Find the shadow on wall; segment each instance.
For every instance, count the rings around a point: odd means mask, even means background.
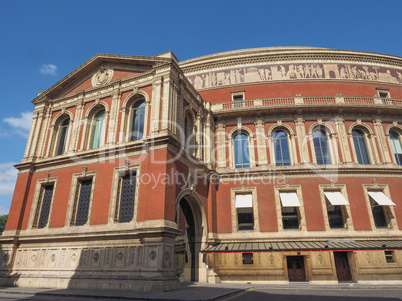
[[[18,273],[12,273],[11,270],[10,266],[12,261],[12,250],[8,250],[4,251],[1,247],[1,244],[0,246],[0,286],[17,286],[19,275]]]

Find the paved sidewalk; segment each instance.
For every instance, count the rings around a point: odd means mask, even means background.
[[[246,289],[253,287],[250,285],[244,285],[234,284],[224,285],[226,284],[214,285],[193,283],[186,283],[179,289],[174,291],[153,293],[124,291],[104,290],[91,290],[69,289],[56,289],[34,288],[12,287],[0,287],[0,296],[3,294],[21,294],[35,296],[74,297],[79,298],[98,299],[103,298],[121,300],[159,300],[180,301],[184,300],[193,301],[201,301],[218,300],[241,293]]]
[[[103,298],[121,300],[159,300],[182,301],[197,301],[222,300],[239,295],[248,290],[258,289],[279,290],[336,290],[402,290],[401,286],[391,285],[387,286],[383,285],[379,286],[375,285],[361,285],[354,283],[349,283],[334,285],[312,285],[308,283],[293,283],[285,285],[259,285],[239,283],[221,284],[189,283],[184,283],[180,289],[174,291],[155,293],[149,293],[125,291],[101,290],[58,289],[33,288],[11,287],[0,287],[0,296],[14,294],[36,296],[71,297],[89,299],[101,299]]]

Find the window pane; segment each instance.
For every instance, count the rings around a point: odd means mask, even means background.
[[[323,165],[326,164],[331,164],[331,162],[328,149],[326,133],[322,130],[314,130],[313,133],[313,139],[316,156],[317,164]]]
[[[393,251],[385,251],[385,254],[386,262],[389,263],[395,262],[394,259]]]
[[[249,161],[249,156],[248,143],[247,136],[243,135],[244,137],[242,141],[242,155],[243,167],[248,167],[250,166]]]
[[[283,229],[299,229],[298,209],[297,207],[282,207],[282,217]]]
[[[276,165],[279,166],[286,166],[290,165],[290,155],[289,151],[288,138],[285,132],[281,131],[276,131],[278,132],[274,132],[273,139],[274,145],[274,149]]]
[[[374,221],[376,228],[388,228],[388,225],[384,210],[384,206],[378,205],[376,201],[370,196],[369,199],[370,199],[370,203],[372,207],[372,213]]]
[[[344,228],[344,222],[342,212],[342,207],[337,205],[335,206],[331,205],[327,207],[328,213],[329,224],[331,229],[340,229]]]
[[[392,147],[394,152],[397,164],[402,165],[402,144],[401,146],[400,138],[398,134],[394,132],[390,132],[390,135]]]
[[[67,119],[61,124],[59,133],[58,142],[57,148],[56,155],[60,155],[64,153],[65,152],[66,142],[69,125],[69,119]]]
[[[38,226],[38,228],[43,228],[47,225],[49,216],[52,198],[53,194],[53,190],[54,186],[52,184],[51,186],[47,186],[43,188],[44,190],[44,196],[43,196],[41,212],[39,221]]]
[[[132,220],[134,211],[135,188],[136,179],[136,175],[129,173],[121,178],[121,193],[120,198],[119,223],[130,222]]]
[[[86,180],[81,182],[81,183],[78,207],[77,212],[76,221],[75,225],[78,226],[86,224],[88,217],[91,193],[92,185],[92,179],[88,180]]]
[[[254,223],[253,212],[252,208],[239,208],[237,209],[238,217],[238,230],[253,230],[254,228]]]
[[[144,125],[145,113],[145,102],[141,101],[135,104],[132,108],[132,114],[130,140],[133,141],[138,140],[143,138]]]
[[[98,112],[94,118],[93,123],[93,127],[91,145],[91,149],[99,148],[103,143],[102,142],[104,134],[105,127],[104,124],[105,112],[106,111],[102,110]]]
[[[366,145],[365,137],[364,133],[358,130],[353,130],[352,133],[355,148],[357,157],[359,164],[370,164]]]
[[[253,253],[244,253],[242,254],[243,264],[253,264]]]
[[[249,157],[248,144],[248,137],[244,134],[240,134],[235,136],[234,141],[234,147],[235,163],[235,167],[238,168],[243,168],[250,167]]]

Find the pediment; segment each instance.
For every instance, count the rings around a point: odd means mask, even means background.
[[[156,66],[173,60],[177,61],[176,57],[170,52],[152,57],[118,55],[98,54],[93,57],[51,87],[45,91],[40,93],[32,102],[36,104],[45,99],[54,99],[77,93],[82,91],[107,85],[121,79],[127,78],[151,71]]]

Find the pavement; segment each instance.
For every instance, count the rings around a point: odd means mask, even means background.
[[[104,299],[111,300],[158,300],[181,301],[199,301],[228,300],[250,291],[263,289],[268,290],[304,290],[402,290],[401,286],[383,285],[379,286],[375,285],[362,285],[354,283],[349,283],[333,285],[312,285],[308,283],[293,283],[286,285],[258,285],[239,283],[209,284],[203,283],[182,283],[181,288],[173,291],[152,293],[142,292],[104,290],[57,289],[36,288],[16,287],[0,287],[0,299],[4,296],[19,296],[23,295],[36,297],[41,296],[60,300],[66,298],[70,298],[88,300]]]

